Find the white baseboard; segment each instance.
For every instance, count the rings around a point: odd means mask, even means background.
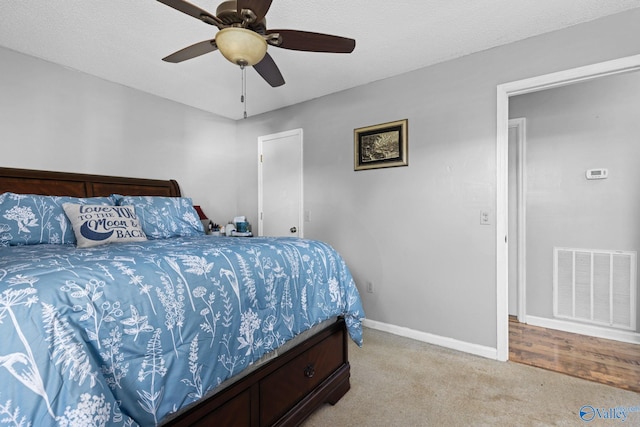
[[[363,325],[367,327],[401,336],[419,341],[447,348],[472,354],[491,359],[497,360],[497,349],[441,336],[415,330],[408,328],[385,323],[368,319],[364,319]]]
[[[527,315],[524,319],[520,320],[524,323],[535,326],[543,327],[573,333],[620,341],[635,344],[640,344],[640,334],[636,332],[611,329],[597,326],[571,322],[555,319],[544,318],[535,316]]]

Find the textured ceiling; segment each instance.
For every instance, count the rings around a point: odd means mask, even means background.
[[[287,28],[333,34],[357,39],[353,54],[335,54],[300,52],[270,47],[269,51],[283,74],[286,85],[273,89],[252,70],[247,70],[247,108],[249,115],[254,115],[395,75],[447,60],[640,6],[640,0],[361,0],[274,0],[267,17],[268,28]],[[242,118],[240,69],[215,52],[178,64],[164,63],[161,58],[191,44],[214,37],[217,29],[153,0],[0,0],[0,45],[118,83],[234,119]],[[214,14],[219,1],[193,0],[196,5]]]

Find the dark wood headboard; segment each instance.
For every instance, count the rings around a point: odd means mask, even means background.
[[[7,168],[0,168],[0,193],[7,192],[26,194],[84,197],[107,196],[113,194],[132,195],[141,196],[145,195],[154,196],[171,196],[176,197],[181,195],[178,183],[174,180],[164,180],[118,177],[86,174]]]

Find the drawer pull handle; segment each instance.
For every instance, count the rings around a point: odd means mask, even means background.
[[[305,377],[310,378],[312,378],[315,374],[315,370],[313,365],[311,364],[308,364],[304,370],[304,373]]]

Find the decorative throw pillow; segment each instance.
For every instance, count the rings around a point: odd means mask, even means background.
[[[31,194],[19,194],[8,192],[0,194],[0,246],[15,245],[48,244],[62,244],[75,243],[76,241],[71,225],[64,212],[61,204],[68,203],[106,205],[115,206],[115,200],[109,197],[80,198],[65,196],[47,196]]]
[[[190,198],[178,197],[146,196],[130,196],[112,195],[118,205],[133,205],[140,220],[143,230],[149,239],[161,239],[180,236],[191,236],[204,234],[204,228],[194,207]]]
[[[66,203],[62,206],[71,223],[77,242],[77,246],[83,248],[95,246],[113,242],[136,242],[148,240],[141,227],[133,206],[119,206],[85,205]]]

